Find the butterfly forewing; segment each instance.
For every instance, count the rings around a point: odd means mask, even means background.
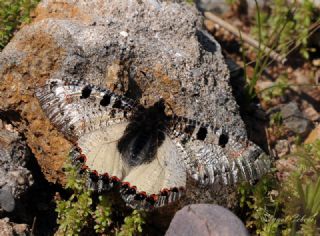
[[[76,140],[82,135],[86,133],[109,125],[117,121],[126,120],[134,107],[134,102],[127,98],[117,95],[106,89],[102,89],[89,85],[67,84],[60,80],[55,80],[47,82],[47,85],[37,90],[36,95],[38,98],[41,106],[52,123],[70,140]],[[84,96],[86,91],[90,87],[90,96]],[[106,104],[106,97],[110,99]],[[119,105],[118,101],[122,103]]]

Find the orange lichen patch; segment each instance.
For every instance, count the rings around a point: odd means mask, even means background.
[[[52,126],[42,110],[37,100],[34,96],[35,89],[41,85],[45,84],[45,82],[55,71],[59,69],[64,58],[65,53],[63,48],[60,48],[50,36],[40,31],[13,42],[18,50],[24,53],[23,59],[16,64],[8,64],[3,67],[0,82],[0,110],[15,110],[21,117],[21,119],[13,122],[20,132],[24,133],[27,139],[27,143],[37,159],[46,177],[49,181],[55,182],[63,180],[63,175],[61,169],[71,147],[70,143]]]
[[[107,69],[105,74],[105,78],[104,85],[108,88],[112,90],[114,90],[113,89],[119,81],[119,74],[122,68],[121,69],[120,62],[118,61],[114,61]]]
[[[183,104],[179,104],[176,98],[177,98],[181,88],[180,81],[171,78],[165,73],[162,65],[158,65],[153,68],[144,68],[140,70],[148,74],[150,78],[146,78],[142,75],[139,76],[140,79],[137,79],[139,86],[143,92],[142,98],[141,99],[141,103],[147,106],[151,106],[161,98],[163,98],[167,104],[166,113],[170,115],[173,111],[177,115],[183,115],[184,113]]]
[[[45,19],[49,18],[64,19],[73,19],[80,20],[84,22],[90,22],[92,18],[88,15],[84,13],[77,7],[75,5],[64,2],[51,2],[49,3],[44,8],[40,3],[39,5],[35,10],[33,14],[34,14],[35,18],[34,21],[36,22]]]

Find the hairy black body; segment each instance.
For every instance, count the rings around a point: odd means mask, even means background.
[[[166,115],[164,111],[165,107],[163,99],[148,108],[139,107],[132,117],[122,137],[119,141],[117,146],[119,151],[122,155],[123,160],[130,166],[135,166],[139,165],[143,163],[152,161],[156,155],[157,149],[163,142],[165,138],[165,132],[170,118]]]

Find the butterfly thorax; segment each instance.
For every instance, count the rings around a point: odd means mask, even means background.
[[[139,107],[133,115],[130,122],[127,126],[123,136],[121,138],[118,143],[118,149],[121,154],[124,161],[131,167],[139,165],[143,163],[147,163],[151,161],[155,158],[157,151],[158,147],[160,147],[163,142],[165,138],[165,132],[169,119],[169,118],[165,113],[165,107],[164,102],[161,100],[149,108]]]

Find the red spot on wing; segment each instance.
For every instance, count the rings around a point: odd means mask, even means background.
[[[152,194],[148,196],[146,200],[148,202],[152,205],[156,204],[154,203],[157,202],[158,198],[158,195],[154,194]]]
[[[160,192],[161,196],[168,196],[169,194],[169,190],[166,188],[162,189]]]
[[[79,154],[81,155],[78,157],[77,156],[77,160],[81,161],[83,163],[87,161],[87,157],[83,154]]]
[[[122,182],[121,181],[118,177],[114,176],[111,177],[112,182],[118,183]]]
[[[121,186],[126,187],[130,187],[130,183],[128,182],[123,182],[122,181]]]

